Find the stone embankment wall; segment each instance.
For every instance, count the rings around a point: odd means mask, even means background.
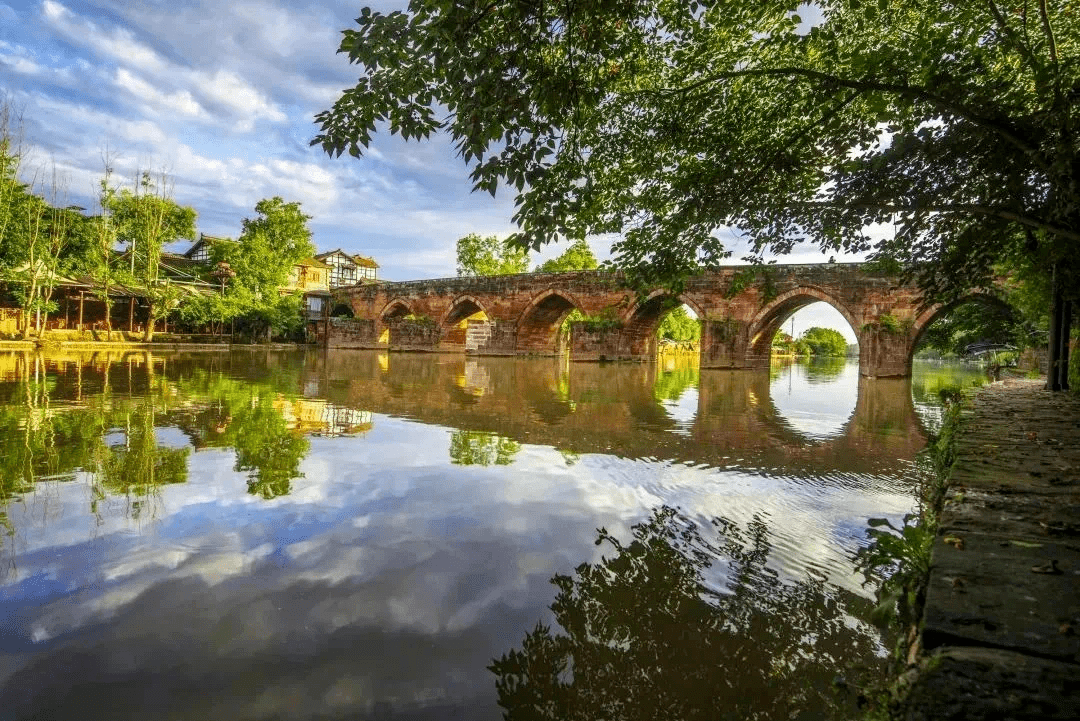
[[[981,389],[958,429],[956,457],[933,549],[921,640],[925,654],[907,698],[906,719],[1080,719],[1080,395],[1046,392],[1041,381],[1011,380]]]

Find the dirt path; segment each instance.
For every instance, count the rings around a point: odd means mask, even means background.
[[[907,700],[906,719],[1080,719],[1080,396],[1042,390],[1042,382],[1010,380],[982,388],[965,414],[956,446],[957,457],[933,552],[922,639],[926,655]]]

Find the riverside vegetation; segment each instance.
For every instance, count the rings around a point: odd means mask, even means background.
[[[90,297],[104,304],[105,337],[112,338],[113,308],[118,288],[137,294],[145,308],[143,340],[152,341],[156,322],[167,319],[178,331],[228,326],[240,336],[298,338],[303,329],[302,300],[298,293],[281,293],[292,264],[315,253],[308,221],[299,204],[276,197],[259,200],[253,217],[243,219],[237,241],[212,244],[210,264],[179,269],[163,267],[162,252],[167,243],[196,237],[197,211],[174,200],[172,179],[165,171],[137,170],[127,183],[117,180],[108,156],[97,190],[93,213],[71,206],[67,179],[53,167],[31,165],[31,150],[24,137],[18,112],[6,98],[0,98],[0,305],[11,305],[19,310],[21,337],[42,336],[52,315],[58,311],[56,294],[63,283],[75,280],[89,289]]]

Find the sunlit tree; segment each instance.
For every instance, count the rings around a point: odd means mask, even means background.
[[[529,261],[528,252],[510,244],[494,235],[484,236],[473,233],[458,239],[456,246],[458,276],[486,276],[503,275],[527,272]]]

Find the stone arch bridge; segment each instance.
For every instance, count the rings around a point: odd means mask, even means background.
[[[894,277],[870,272],[860,264],[818,264],[814,265],[772,265],[756,271],[752,266],[733,266],[691,277],[680,294],[661,289],[642,295],[624,286],[620,274],[591,271],[439,279],[352,286],[335,290],[334,306],[353,318],[330,318],[320,340],[330,347],[477,353],[483,355],[555,355],[568,349],[572,360],[654,360],[657,328],[668,311],[684,302],[696,313],[702,325],[701,367],[735,369],[768,368],[773,336],[791,314],[811,302],[826,301],[844,316],[858,337],[861,375],[869,377],[910,376],[913,351],[924,330],[949,307],[925,304],[919,289]],[[563,320],[576,308],[589,319],[574,324],[568,340],[559,333]]]

